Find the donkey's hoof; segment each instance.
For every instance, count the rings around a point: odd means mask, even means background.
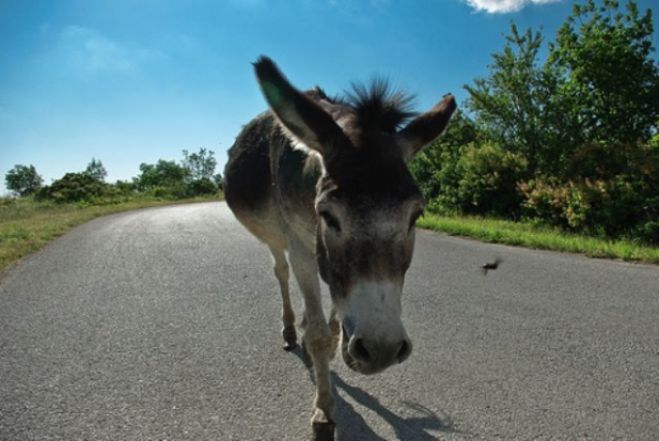
[[[316,410],[316,411],[312,420],[313,437],[313,441],[334,441],[335,425],[334,421],[326,416],[322,411]]]
[[[334,441],[335,424],[332,422],[325,423],[313,423],[313,441]]]
[[[290,351],[297,347],[297,339],[295,327],[294,325],[285,326],[282,330],[282,334],[285,342],[283,347],[285,351]]]

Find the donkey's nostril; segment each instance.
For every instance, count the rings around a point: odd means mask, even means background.
[[[351,352],[353,356],[360,361],[368,363],[370,360],[370,355],[368,351],[364,345],[364,341],[360,338],[356,338],[353,343]]]
[[[399,363],[401,363],[407,359],[411,353],[412,347],[411,348],[411,343],[407,340],[403,340],[403,341],[396,357]]]

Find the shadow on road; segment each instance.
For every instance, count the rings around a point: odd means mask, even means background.
[[[420,404],[407,401],[400,402],[406,407],[416,412],[419,416],[403,418],[382,405],[376,398],[359,388],[349,385],[336,373],[332,372],[332,382],[333,390],[336,401],[336,441],[351,441],[355,440],[368,441],[386,441],[386,439],[374,432],[364,419],[342,395],[342,393],[350,397],[359,404],[372,410],[391,426],[396,434],[396,439],[415,441],[435,441],[438,439],[426,431],[430,430],[444,432],[454,432],[450,418],[446,416],[440,418],[435,412]],[[311,362],[305,352],[299,347],[291,352],[299,357],[308,369],[310,378],[314,381]]]

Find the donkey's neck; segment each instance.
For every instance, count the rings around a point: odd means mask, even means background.
[[[291,234],[295,234],[310,247],[314,247],[317,221],[317,217],[314,206],[316,194],[316,185],[322,173],[322,166],[319,158],[314,155],[294,148],[289,140],[282,135],[277,142],[271,143],[272,176],[275,196],[286,228]]]

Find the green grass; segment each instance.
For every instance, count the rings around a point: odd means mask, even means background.
[[[567,233],[558,229],[529,223],[508,221],[488,218],[456,216],[442,216],[431,214],[427,214],[418,221],[417,225],[422,228],[441,231],[452,235],[470,237],[487,242],[497,243],[573,253],[581,253],[591,257],[620,259],[628,261],[636,261],[659,264],[659,248],[646,246],[627,240],[608,240],[580,235]]]
[[[0,273],[24,256],[41,248],[50,241],[68,231],[75,226],[97,217],[117,212],[141,208],[182,203],[212,201],[221,199],[216,195],[179,200],[167,200],[145,197],[135,197],[116,202],[98,205],[80,204],[59,204],[48,202],[36,202],[29,198],[9,199],[0,199]]]

